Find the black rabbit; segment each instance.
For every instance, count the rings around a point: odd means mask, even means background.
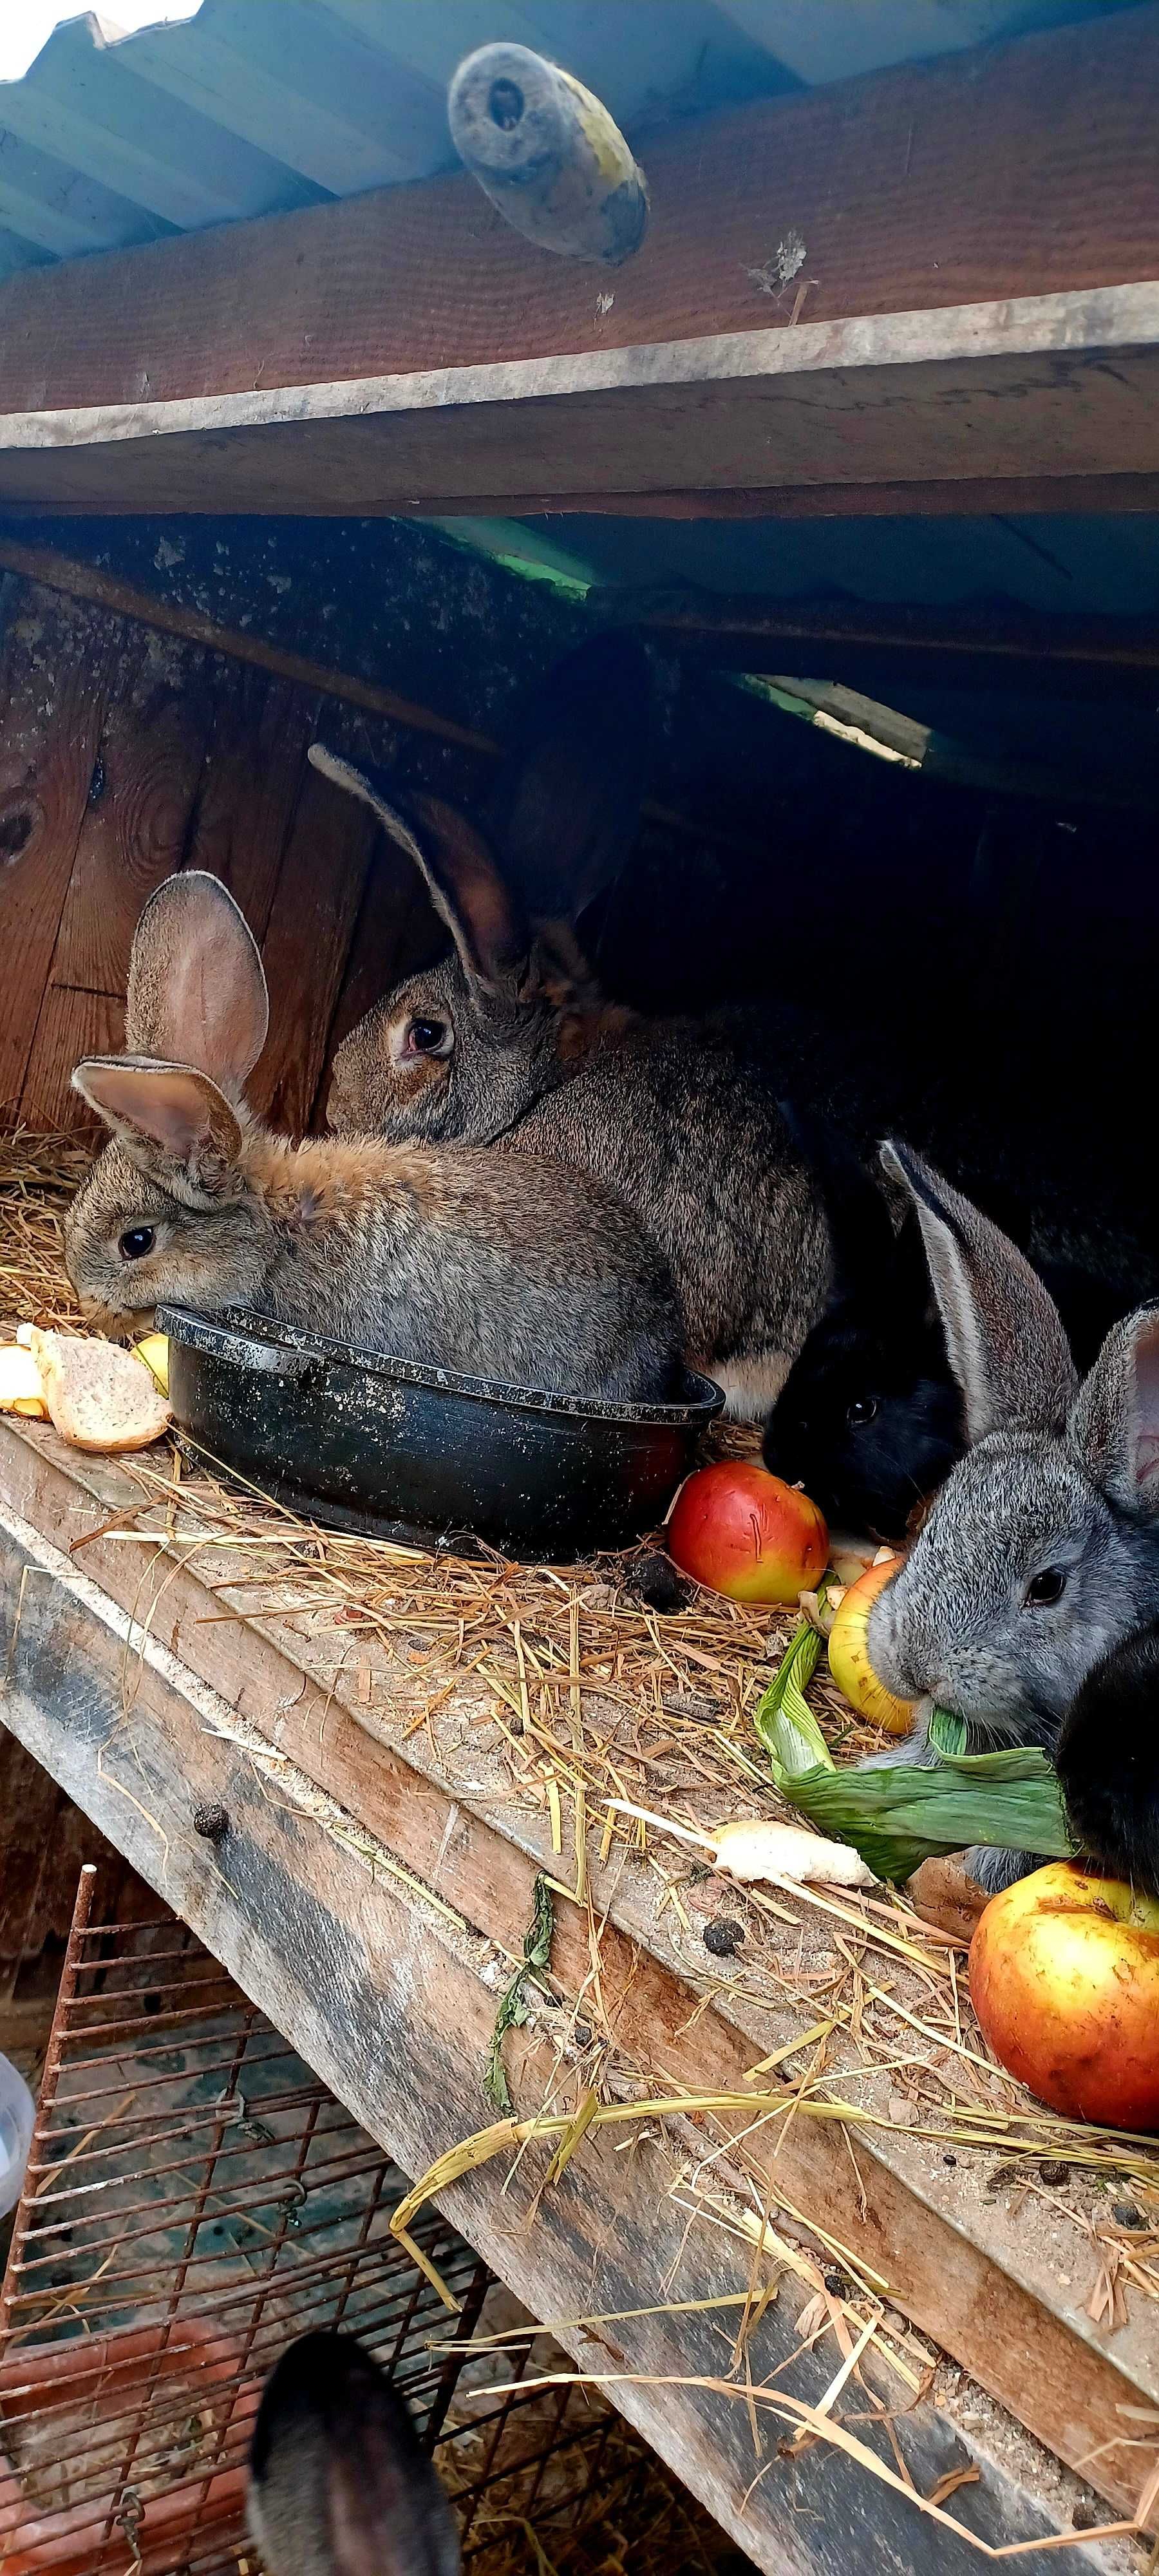
[[[833,1277],[829,1307],[810,1332],[767,1421],[762,1452],[769,1468],[790,1483],[801,1482],[829,1519],[889,1541],[902,1538],[916,1506],[943,1481],[963,1447],[960,1393],[949,1369],[917,1223],[910,1215],[896,1231],[884,1191],[864,1169],[852,1146],[829,1124],[785,1103],[781,1111],[817,1183],[830,1229]]]
[[[1144,1894],[1159,1897],[1159,1622],[1143,1627],[1111,1649],[1089,1673],[1064,1720],[1055,1758],[1072,1832],[1085,1854]]]
[[[916,1511],[943,1482],[965,1447],[961,1395],[949,1364],[917,1221],[909,1210],[897,1229],[883,1187],[865,1170],[852,1146],[829,1122],[782,1103],[782,1115],[814,1178],[829,1223],[834,1280],[828,1309],[809,1333],[767,1421],[762,1452],[769,1468],[790,1483],[801,1483],[832,1522],[891,1541],[903,1539]],[[1062,1315],[1080,1370],[1090,1365],[1121,1306],[1112,1289],[1075,1267],[1043,1265],[1041,1272]]]
[[[282,2354],[264,2389],[251,2446],[249,2519],[268,2576],[380,2576],[457,2576],[461,2556],[456,2526],[439,2480],[421,2446],[404,2401],[358,2341],[337,2333],[313,2332],[300,2337]]]

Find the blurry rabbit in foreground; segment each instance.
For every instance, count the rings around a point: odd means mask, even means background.
[[[1030,1742],[1055,1755],[1063,1721],[1099,1660],[1159,1614],[1159,1306],[1141,1309],[1114,1326],[1081,1387],[1057,1309],[1016,1246],[916,1155],[894,1142],[882,1149],[885,1169],[910,1193],[921,1228],[952,1364],[963,1392],[970,1449],[956,1465],[899,1573],[871,1609],[868,1642],[872,1665],[886,1686],[911,1701],[926,1696],[967,1720],[971,1748]],[[988,1886],[1005,1884],[1027,1867],[1026,1855],[974,1854],[970,1864]],[[921,1727],[902,1746],[903,1759],[923,1759]]]
[[[1137,1631],[1103,1657],[1086,1678],[1063,1723],[1055,1760],[1072,1830],[1082,1851],[1143,1893],[1159,1897],[1159,1623]]]
[[[622,868],[634,839],[646,775],[649,667],[642,649],[625,637],[598,637],[553,671],[490,801],[487,835],[433,798],[411,797],[400,815],[392,787],[315,744],[309,756],[322,773],[362,799],[415,862],[454,941],[451,955],[395,988],[347,1037],[336,1053],[327,1116],[337,1133],[380,1133],[394,1141],[457,1138],[551,1158],[612,1185],[641,1216],[671,1265],[683,1311],[685,1349],[724,1384],[732,1410],[758,1419],[776,1394],[829,1289],[828,1231],[816,1191],[779,1113],[778,1098],[808,1071],[811,1097],[855,1057],[789,1007],[733,1007],[705,1017],[647,1019],[603,1000],[574,943],[576,917]]]
[[[966,1445],[961,1393],[950,1365],[917,1219],[911,1207],[896,1230],[884,1188],[866,1170],[849,1141],[829,1123],[785,1104],[785,1120],[815,1178],[827,1214],[834,1279],[828,1306],[806,1339],[766,1425],[763,1450],[766,1465],[790,1483],[801,1483],[832,1522],[894,1542],[904,1537],[916,1511],[941,1485]],[[1092,1361],[1121,1305],[1105,1282],[1059,1266],[1045,1271],[1080,1366]]]
[[[315,2331],[292,2343],[273,2369],[263,2394],[251,2445],[249,2512],[251,2533],[268,2576],[457,2576],[461,2556],[456,2526],[438,2477],[422,2449],[404,2401],[369,2354],[351,2337]]]
[[[267,1036],[268,992],[257,948],[237,906],[219,880],[193,870],[167,879],[145,906],[132,947],[125,1055],[84,1061],[73,1083],[114,1133],[69,1211],[65,1265],[85,1311],[122,1332],[166,1300],[210,1311],[253,1305],[301,1327],[394,1355],[546,1391],[631,1400],[663,1398],[673,1391],[679,1348],[677,1305],[663,1262],[637,1220],[609,1189],[538,1162],[507,1162],[468,1148],[393,1147],[380,1140],[291,1140],[266,1130],[247,1108],[243,1090]]]

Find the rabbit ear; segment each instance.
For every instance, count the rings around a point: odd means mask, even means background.
[[[142,912],[132,944],[125,1043],[132,1054],[193,1067],[238,1096],[263,1047],[268,1029],[268,993],[257,946],[240,910],[221,881],[206,872],[190,870],[170,877],[155,891]]]
[[[1071,1410],[1067,1440],[1096,1484],[1121,1508],[1159,1516],[1159,1307],[1151,1306],[1131,1314],[1113,1327]]]
[[[436,907],[450,930],[472,995],[483,1005],[510,989],[526,968],[530,938],[482,836],[461,816],[439,799],[415,796],[408,801],[413,824],[385,799],[370,771],[358,769],[317,742],[310,747],[308,759],[319,772],[364,802],[422,873]]]
[[[1032,1267],[1009,1239],[912,1150],[892,1139],[881,1146],[882,1167],[909,1192],[917,1213],[952,1368],[965,1398],[967,1432],[972,1443],[994,1428],[1021,1423],[1043,1428],[1061,1425],[1076,1388],[1076,1372],[1059,1315]]]
[[[454,2576],[459,2564],[458,2535],[445,2495],[420,2444],[405,2405],[371,2357],[350,2337],[316,2332],[300,2338],[284,2353],[266,2384],[251,2447],[251,2517],[269,2576]]]
[[[830,1122],[786,1100],[777,1106],[792,1139],[814,1177],[821,1196],[829,1231],[834,1299],[858,1298],[874,1304],[887,1296],[896,1257],[895,1235],[884,1195],[862,1165],[852,1145]]]
[[[85,1060],[74,1069],[72,1085],[130,1150],[144,1145],[156,1148],[168,1159],[201,1178],[210,1159],[219,1165],[233,1163],[241,1145],[241,1129],[233,1108],[211,1079],[192,1068],[126,1056]]]
[[[506,880],[518,890],[526,916],[536,924],[574,922],[593,899],[621,873],[635,842],[651,759],[654,705],[651,664],[644,646],[631,635],[616,633],[591,638],[559,662],[524,707],[507,756],[486,804],[485,825],[501,860]]]

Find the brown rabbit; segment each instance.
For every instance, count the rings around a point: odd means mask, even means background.
[[[831,1262],[822,1203],[777,1107],[807,1060],[812,1094],[818,1089],[818,1037],[790,1010],[732,1009],[704,1018],[646,1019],[603,1000],[574,942],[573,918],[624,862],[645,778],[620,756],[612,779],[604,746],[621,744],[630,686],[622,636],[586,644],[550,677],[528,748],[489,807],[502,869],[482,833],[437,799],[412,797],[402,817],[374,777],[315,744],[313,765],[367,803],[420,870],[455,943],[449,957],[405,982],[372,1009],[337,1050],[327,1113],[335,1132],[380,1132],[394,1141],[459,1139],[521,1155],[544,1155],[613,1186],[644,1221],[669,1261],[682,1306],[685,1355],[724,1385],[734,1414],[765,1413],[828,1296]]]
[[[374,1138],[291,1141],[264,1128],[246,1107],[243,1090],[267,1036],[268,996],[260,956],[236,903],[216,878],[193,870],[166,880],[146,905],[133,942],[125,1055],[82,1062],[72,1081],[114,1133],[74,1202],[66,1229],[66,1268],[85,1312],[114,1331],[132,1327],[164,1300],[211,1311],[253,1305],[301,1327],[391,1354],[548,1392],[651,1401],[671,1394],[680,1346],[676,1303],[662,1257],[613,1190],[539,1162],[514,1164],[468,1148],[396,1147]]]

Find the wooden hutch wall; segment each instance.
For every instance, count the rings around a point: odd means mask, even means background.
[[[404,745],[399,730],[357,709],[9,574],[0,585],[0,1119],[44,1129],[85,1125],[88,1114],[70,1087],[71,1068],[83,1054],[120,1046],[131,935],[146,897],[175,868],[198,865],[218,873],[234,892],[260,943],[271,988],[271,1034],[252,1086],[257,1106],[299,1131],[317,1117],[330,1050],[376,995],[438,944],[437,929],[412,867],[360,809],[317,776],[305,758],[314,735],[390,770]]]

